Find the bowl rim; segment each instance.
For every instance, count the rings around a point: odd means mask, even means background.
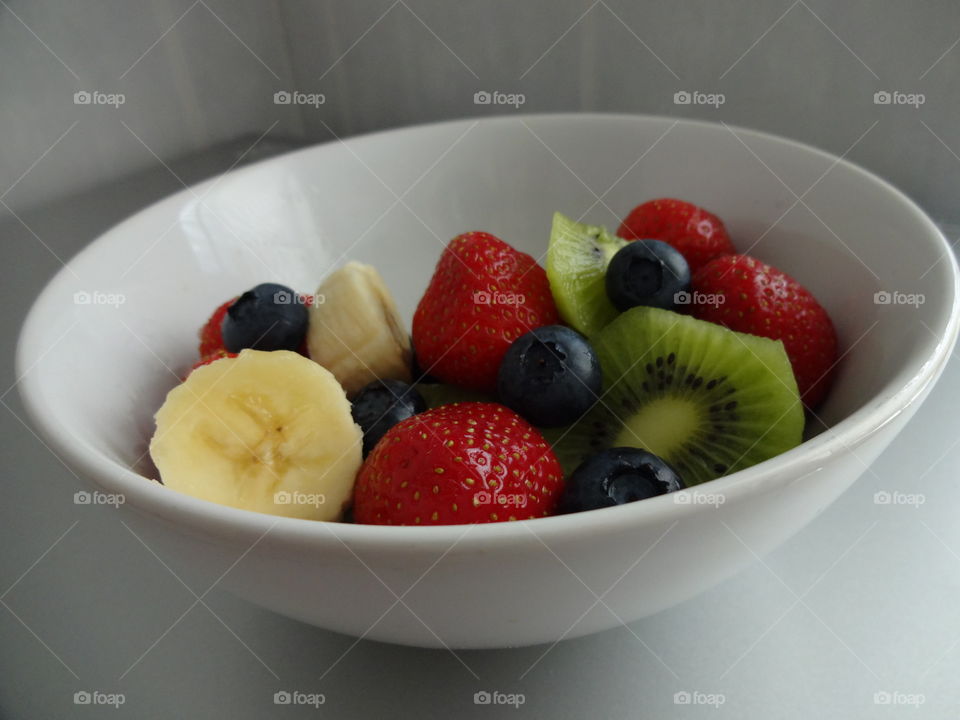
[[[215,536],[254,538],[254,545],[269,534],[273,540],[308,547],[332,543],[354,548],[401,554],[414,550],[469,551],[478,549],[576,538],[583,534],[613,533],[654,523],[674,522],[714,509],[710,504],[675,502],[676,492],[617,507],[522,521],[434,526],[379,526],[289,518],[230,507],[174,491],[110,459],[71,432],[42,401],[41,393],[29,371],[43,357],[32,352],[42,334],[44,316],[57,310],[54,301],[59,286],[69,281],[70,266],[108,241],[127,224],[147,212],[188,202],[196,188],[219,179],[221,174],[151,203],[92,240],[49,280],[34,301],[21,328],[16,351],[17,386],[25,408],[42,442],[69,471],[111,492],[123,493],[125,503],[143,513]],[[568,113],[508,114],[459,118],[376,131],[315,144],[234,170],[232,174],[256,172],[261,166],[286,162],[294,155],[316,152],[342,143],[360,144],[388,136],[427,132],[435,129],[475,122],[492,125],[531,121],[587,122],[601,121],[673,123],[716,130],[723,127],[741,136],[785,144],[793,149],[815,154],[881,187],[904,206],[940,248],[949,268],[951,299],[944,331],[908,382],[887,397],[872,399],[817,436],[784,453],[749,468],[679,492],[722,495],[726,503],[815,473],[828,458],[840,452],[852,452],[919,399],[939,376],[950,357],[960,329],[960,274],[956,259],[941,231],[915,202],[889,182],[858,165],[806,143],[765,132],[715,122],[646,114]]]

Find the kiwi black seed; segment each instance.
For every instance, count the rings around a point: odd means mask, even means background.
[[[744,334],[670,311],[638,306],[618,316],[593,339],[604,376],[603,394],[594,408],[556,439],[555,451],[568,473],[591,454],[610,447],[629,446],[644,448],[670,462],[690,486],[749,467],[800,444],[805,419],[791,368],[781,342]]]
[[[546,262],[546,270],[551,290],[559,312],[565,323],[587,337],[593,336],[618,314],[607,295],[605,284],[605,273],[611,258],[628,242],[599,226],[591,226],[576,222],[560,213],[555,213],[549,243]]]

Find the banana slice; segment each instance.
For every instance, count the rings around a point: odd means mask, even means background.
[[[350,499],[357,472],[361,464],[362,432],[352,419],[350,406],[340,385],[329,371],[295,352],[243,350],[236,358],[225,358],[195,369],[181,385],[171,390],[155,417],[156,427],[149,451],[165,485],[173,490],[234,507],[284,516],[338,521]]]
[[[311,306],[307,337],[310,358],[330,370],[350,397],[375,379],[394,379],[410,382],[411,347],[392,296],[374,266],[350,262],[329,276],[318,288],[316,302]]]

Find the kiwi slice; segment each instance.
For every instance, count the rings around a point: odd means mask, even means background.
[[[605,271],[613,255],[628,242],[612,234],[602,227],[578,223],[558,212],[554,214],[546,261],[546,271],[552,294],[563,322],[590,338],[617,316],[617,311],[607,297],[605,286]]]
[[[687,485],[697,484],[749,467],[794,447],[802,441],[804,414],[790,364],[781,342],[732,331],[720,326],[669,311],[648,307],[635,307],[618,316],[593,339],[602,370],[604,392],[595,406],[556,440],[554,449],[568,474],[587,457],[608,447],[631,446],[643,448],[667,460],[678,470]]]

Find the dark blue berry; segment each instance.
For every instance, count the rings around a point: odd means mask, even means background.
[[[561,512],[576,512],[620,505],[683,489],[685,485],[676,470],[661,458],[645,450],[631,447],[619,447],[606,450],[587,458],[572,474],[566,482],[560,504]]]
[[[543,427],[557,427],[570,424],[579,418],[593,405],[600,393],[601,375],[598,359],[589,342],[577,332],[564,326],[554,325],[537,328],[523,335],[511,344],[501,362],[498,374],[498,393],[501,401],[535,425]]]
[[[272,283],[263,283],[242,294],[227,312],[222,325],[222,335],[225,348],[230,352],[238,352],[243,349],[250,348],[267,351],[280,350],[297,350],[304,340],[308,323],[308,311],[300,296],[288,287]]]
[[[682,254],[667,243],[657,240],[637,240],[626,245],[613,256],[606,270],[605,283],[607,295],[614,306],[621,312],[636,306],[649,306],[670,310],[678,304],[678,294],[689,292],[691,276],[688,264]]]
[[[363,455],[366,456],[393,425],[414,415],[426,411],[427,405],[423,398],[415,388],[401,381],[388,379],[374,381],[365,386],[352,401],[352,413],[354,420],[363,431]]]

